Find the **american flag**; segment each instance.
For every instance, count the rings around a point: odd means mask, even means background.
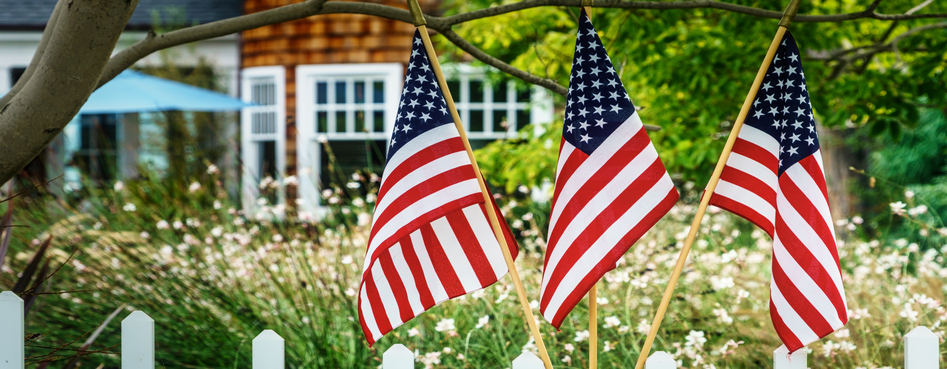
[[[819,143],[798,49],[792,36],[787,33],[780,45],[736,141],[710,203],[746,218],[767,232],[773,239],[773,272],[771,284],[770,314],[777,333],[789,350],[794,351],[835,331],[847,323],[847,310],[834,231],[827,198],[827,192]]]
[[[578,302],[605,273],[613,268],[626,251],[673,206],[679,196],[615,70],[590,20],[583,10],[580,20],[562,136],[543,275],[540,306],[543,316],[558,328],[566,316]]]
[[[495,282],[508,272],[502,251],[488,221],[484,200],[475,172],[445,102],[421,39],[420,32],[416,32],[401,101],[391,140],[373,219],[358,298],[358,312],[363,331],[370,345],[385,334],[440,302],[483,288]],[[517,254],[516,243],[501,214],[496,211],[513,257]]]

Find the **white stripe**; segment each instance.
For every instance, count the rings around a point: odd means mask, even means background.
[[[496,279],[500,279],[507,273],[508,269],[501,249],[491,225],[485,217],[479,204],[470,206],[464,209],[463,212],[474,234],[494,272]],[[502,218],[497,221],[504,221]]]
[[[612,133],[583,163],[572,175],[562,188],[556,201],[557,206],[551,211],[549,229],[554,229],[564,206],[588,181],[605,163],[643,128],[642,124],[636,111]],[[567,141],[563,145],[571,146]]]
[[[365,268],[369,266],[372,261],[370,259],[378,247],[409,223],[417,219],[419,215],[427,213],[437,209],[447,203],[472,194],[480,193],[480,188],[477,179],[473,178],[444,188],[421,199],[404,208],[396,215],[388,220],[386,224],[380,228],[373,238],[366,253]]]
[[[548,258],[545,269],[554,270],[563,255],[576,239],[596,218],[602,212],[646,170],[658,160],[658,154],[650,143],[620,171],[587,203],[583,205],[581,209],[567,224],[562,224],[565,228]],[[560,195],[555,205],[560,214],[555,214],[554,218],[560,216],[562,209],[568,205],[570,198]],[[548,274],[544,273],[543,286],[548,283]],[[590,164],[587,160],[579,170],[585,169]],[[634,226],[634,223],[622,223],[629,229]],[[665,179],[669,179],[665,172],[662,179],[656,186]],[[556,229],[554,225],[550,225],[550,234]],[[566,186],[571,185],[575,179],[570,179]],[[596,150],[593,155],[597,154],[601,151]],[[553,218],[551,224],[558,219]]]
[[[774,259],[778,261],[787,278],[813,306],[831,326],[835,327],[843,325],[839,319],[838,312],[829,297],[824,293],[820,287],[804,269],[800,266],[782,243],[778,236],[774,240]]]
[[[762,163],[756,160],[734,152],[730,156],[726,165],[757,178],[771,188],[774,188],[778,182],[777,174],[771,169],[767,167]],[[778,165],[778,160],[773,160],[773,165]]]
[[[795,235],[821,265],[826,272],[832,279],[836,288],[840,288],[842,284],[840,273],[834,257],[829,251],[826,245],[805,219],[793,208],[783,193],[779,192],[777,195],[777,205],[780,214],[789,229],[784,230],[776,229],[777,236],[782,231],[790,232]]]
[[[395,298],[392,290],[388,282],[388,278],[385,274],[383,268],[381,267],[381,263],[375,263],[371,271],[376,287],[382,303],[382,307],[388,318],[392,328],[399,326],[403,323],[401,320],[399,306]]]
[[[453,269],[461,283],[464,291],[471,291],[482,288],[475,272],[469,261],[469,260],[445,216],[432,222],[431,225]],[[444,268],[449,266],[440,266]]]
[[[452,138],[459,137],[459,133],[453,124],[445,124],[434,128],[418,136],[411,140],[399,149],[387,163],[382,178],[387,178],[389,174],[395,170],[399,165],[419,151],[424,149],[437,143]]]
[[[828,204],[820,186],[815,181],[802,165],[797,164],[788,168],[783,175],[788,175],[791,180],[814,206],[821,216],[822,220],[829,229],[834,241],[834,224]]]
[[[392,246],[389,250],[392,262],[397,272],[401,279],[407,295],[408,302],[415,317],[424,311],[423,305],[420,299],[420,294],[418,290],[417,283],[410,268],[404,256],[402,249],[403,245],[399,243]]]
[[[395,183],[391,185],[383,197],[378,198],[378,202],[374,211],[372,225],[388,210],[389,206],[400,198],[407,192],[421,184],[440,174],[456,168],[471,165],[466,151],[460,151],[436,159],[414,170]],[[400,211],[400,209],[392,209],[392,211]],[[476,191],[479,192],[479,186]]]
[[[382,335],[375,320],[371,304],[367,294],[367,285],[363,283],[361,289],[360,293],[362,316],[367,327],[374,341],[377,341]]]
[[[754,144],[773,155],[773,157],[778,158],[779,142],[769,134],[761,130],[749,125],[743,125],[739,134],[738,137]]]
[[[435,269],[428,253],[420,231],[415,231],[410,235],[415,252],[417,256],[433,299],[435,304],[448,299],[448,295]]]
[[[824,179],[824,171],[825,173],[823,161],[821,154],[821,149],[819,149],[812,155],[816,160],[818,164],[820,169],[820,173],[822,173]],[[835,238],[836,240],[835,226],[830,226],[836,224],[830,219],[829,225],[830,224],[829,230],[830,228],[834,240]],[[830,214],[829,214],[831,219],[831,213]]]
[[[574,291],[580,281],[603,259],[605,255],[615,247],[618,241],[626,235],[634,225],[638,224],[645,217],[661,202],[674,187],[667,174],[650,189],[631,207],[614,222],[589,248],[563,277],[556,291],[547,291],[546,288],[549,276],[555,271],[555,267],[548,267],[544,270],[542,294],[553,293],[543,314],[546,318],[558,316],[562,304],[567,296]],[[560,247],[555,250],[564,249],[568,247]],[[553,261],[550,257],[550,266]]]
[[[777,286],[775,281],[771,281],[771,295],[773,306],[776,310],[776,313],[792,333],[805,345],[817,341],[819,338],[802,318],[798,314],[786,300]]]
[[[773,225],[775,221],[776,211],[772,204],[755,193],[743,186],[720,179],[714,193],[716,195],[724,197],[746,206],[766,219]]]
[[[576,151],[575,147],[571,145],[568,141],[564,141],[562,145],[557,163],[556,180],[558,180],[562,172],[562,168],[572,154]]]

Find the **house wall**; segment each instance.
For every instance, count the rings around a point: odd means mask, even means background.
[[[350,14],[335,14],[310,17],[296,21],[266,26],[243,32],[241,50],[241,68],[279,65],[285,67],[286,111],[286,175],[297,175],[296,67],[300,65],[370,63],[404,63],[409,59],[412,37],[416,27],[407,23],[364,15]],[[301,1],[297,0],[245,0],[244,5],[245,13],[249,14]],[[379,0],[375,3],[406,9],[408,4],[402,0]],[[439,1],[420,1],[425,13],[434,10]],[[287,198],[295,198],[294,188],[289,188]]]

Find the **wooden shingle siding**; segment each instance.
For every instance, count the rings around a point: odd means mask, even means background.
[[[297,65],[348,63],[405,63],[410,56],[411,40],[415,27],[410,24],[366,15],[348,14],[335,14],[309,17],[295,21],[261,27],[242,32],[241,60],[242,68],[279,65],[285,67],[286,85],[287,148],[286,159],[286,175],[296,174],[296,100],[295,69]],[[299,2],[303,0],[244,0],[244,12],[249,14]],[[420,0],[422,7],[426,13],[431,13],[440,5],[440,0]],[[405,0],[375,0],[370,2],[407,9]],[[288,198],[294,198],[296,194],[288,193]]]

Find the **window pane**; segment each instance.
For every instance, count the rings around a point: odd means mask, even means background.
[[[484,132],[484,114],[482,110],[471,110],[470,113],[469,130],[472,132]]]
[[[507,82],[502,82],[493,86],[492,91],[493,89],[493,102],[508,102],[507,95]]]
[[[328,121],[327,112],[317,112],[316,117],[316,133],[324,133],[328,132]]]
[[[365,132],[365,112],[360,110],[355,112],[355,132]]]
[[[460,82],[455,80],[453,81],[448,81],[447,84],[451,94],[455,101],[455,102],[459,102],[463,101],[463,97],[461,93]]]
[[[470,84],[470,102],[474,103],[477,102],[484,102],[484,83],[481,81],[470,81],[469,86]]]
[[[342,104],[346,103],[346,93],[347,83],[344,81],[337,81],[335,84],[335,104]]]
[[[373,122],[374,132],[384,132],[384,111],[377,110],[372,114],[374,115]]]
[[[316,104],[327,104],[327,82],[316,82]]]
[[[530,102],[531,90],[529,87],[522,87],[517,89],[517,102]]]
[[[508,126],[507,117],[507,111],[493,111],[493,132],[505,132]]]
[[[268,176],[276,178],[276,141],[261,141],[258,146],[259,152],[259,168],[257,168],[258,172],[262,178]]]
[[[384,103],[384,82],[373,82],[373,103]]]
[[[326,144],[319,147],[322,152],[320,165],[322,174],[319,179],[322,188],[328,188],[339,187],[345,189],[347,183],[352,179],[352,174],[357,172],[362,173],[371,172],[381,176],[384,166],[386,142],[382,140],[363,141],[359,140],[340,140],[336,141],[330,141]],[[363,186],[356,188],[348,188],[343,195],[363,196],[367,193],[368,189]],[[335,162],[330,161],[328,153],[325,146],[329,146],[334,155]]]
[[[355,92],[354,90],[355,96],[355,103],[360,104],[365,102],[365,81],[358,81],[354,83]]]
[[[518,131],[522,129],[526,126],[531,123],[530,118],[530,112],[529,108],[524,110],[518,110],[516,118],[517,122],[516,123],[516,130]]]
[[[335,132],[341,133],[346,132],[347,132],[346,117],[346,112],[336,112],[336,128]]]

